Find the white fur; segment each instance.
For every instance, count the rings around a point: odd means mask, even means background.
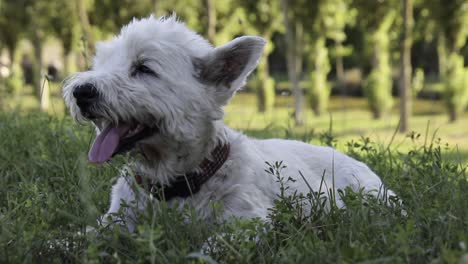
[[[74,87],[84,83],[94,83],[102,96],[102,100],[96,109],[104,118],[92,121],[100,129],[109,122],[120,123],[132,120],[145,125],[157,125],[161,131],[137,144],[149,159],[135,154],[136,163],[123,171],[121,177],[113,188],[110,208],[108,214],[118,212],[123,200],[128,204],[138,203],[137,209],[142,211],[149,200],[156,203],[143,188],[132,188],[132,173],[140,173],[154,181],[167,184],[178,175],[199,169],[198,164],[207,157],[218,142],[230,142],[231,149],[228,159],[219,171],[194,196],[187,198],[174,198],[167,202],[171,206],[192,205],[203,219],[211,219],[213,212],[211,202],[216,201],[224,206],[224,219],[235,217],[266,219],[268,211],[279,193],[279,185],[275,177],[265,172],[267,162],[282,161],[287,166],[282,173],[285,178],[290,177],[297,181],[288,183],[290,192],[296,191],[307,193],[310,189],[298,172],[303,174],[312,189],[318,191],[323,178],[325,191],[331,188],[342,189],[348,186],[355,190],[362,188],[377,195],[382,192],[382,183],[378,176],[364,164],[331,148],[310,145],[302,142],[276,139],[264,140],[251,139],[225,126],[222,120],[223,112],[222,108],[228,101],[245,83],[247,77],[256,66],[266,41],[257,37],[240,37],[218,48],[213,48],[208,42],[172,17],[157,19],[151,17],[133,21],[122,29],[121,33],[110,41],[98,44],[92,70],[75,74],[65,83],[64,97],[73,117],[78,120],[85,121],[72,94]],[[236,49],[247,56],[242,62],[242,70],[232,77],[230,71],[222,71],[220,83],[205,81],[199,76],[215,74],[221,56]],[[158,74],[158,78],[150,76],[131,76],[132,64],[137,60],[144,60],[151,69]],[[134,212],[128,211],[127,225],[133,230]]]

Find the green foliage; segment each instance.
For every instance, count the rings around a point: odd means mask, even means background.
[[[252,28],[250,30],[256,31],[258,35],[259,34],[263,36],[272,36],[272,34],[282,28],[282,13],[280,7],[279,1],[259,0],[260,1],[241,0],[237,0],[237,2],[246,12],[246,22],[249,24],[245,25]]]
[[[389,14],[389,11],[397,11],[398,6],[399,2],[395,0],[378,1],[356,0],[352,0],[351,3],[352,7],[356,8],[358,13],[358,18],[357,20],[361,27],[368,29],[370,31],[376,31],[380,28],[382,23]]]
[[[28,18],[26,13],[24,11],[24,3],[21,1],[2,1],[0,4],[0,42],[4,43],[9,50],[13,53],[19,40],[22,36],[25,28],[28,22]]]
[[[24,85],[25,85],[23,80],[23,75],[19,65],[15,63],[12,67],[12,71],[10,75],[5,79],[5,91],[7,95],[13,95],[18,96],[20,93]]]
[[[392,86],[390,68],[388,67],[379,67],[379,69],[373,69],[365,81],[363,87],[365,96],[367,97],[369,106],[373,114],[374,118],[380,118],[387,114],[391,108],[393,104],[393,99],[391,93]]]
[[[245,11],[245,16],[246,22],[244,26],[244,33],[261,35],[267,42],[264,49],[262,58],[260,60],[257,69],[257,79],[258,83],[257,87],[258,105],[258,110],[261,112],[268,111],[273,108],[275,100],[274,80],[270,76],[269,72],[268,59],[269,53],[270,55],[274,48],[271,38],[275,32],[282,30],[282,13],[280,9],[279,1],[274,1],[262,0],[258,1],[242,0],[235,0]]]
[[[396,16],[396,10],[391,8],[392,1],[384,1],[384,3],[376,1],[361,1],[359,0],[354,3],[359,12],[366,18],[361,21],[361,25],[368,31],[368,45],[372,52],[372,67],[371,71],[363,85],[364,93],[368,99],[369,106],[373,114],[374,118],[380,118],[387,114],[393,105],[393,101],[391,93],[392,89],[392,71],[390,63],[390,36],[389,32]],[[386,13],[381,17],[374,17],[381,13]],[[372,13],[371,16],[366,14]]]
[[[255,87],[257,94],[257,100],[260,111],[267,112],[271,111],[273,109],[275,100],[275,80],[271,77],[267,77],[267,79],[259,80],[261,79],[256,79],[254,83],[255,83]]]
[[[323,19],[323,25],[326,30],[327,37],[328,37],[338,42],[342,42],[346,40],[346,35],[344,31],[346,26],[351,26],[355,24],[357,12],[355,8],[352,8],[351,4],[352,0],[329,0],[323,2],[324,6],[322,7],[324,15],[322,15]]]
[[[55,36],[59,38],[62,42],[62,46],[64,50],[64,56],[68,55],[75,47],[74,46],[78,41],[79,34],[77,33],[78,29],[78,18],[75,5],[75,1],[61,0],[56,0],[49,3],[50,9],[54,11],[48,18],[48,22],[51,26],[51,30]]]
[[[216,11],[217,15],[216,20],[217,21],[215,39],[213,44],[216,46],[224,44],[230,41],[236,36],[243,34],[252,34],[249,27],[244,24],[246,20],[246,12],[242,7],[237,4],[236,0],[225,0],[223,1],[214,1]],[[203,24],[206,25],[207,23]]]
[[[263,80],[258,79],[258,74],[250,78],[247,86],[243,90],[255,93],[255,98],[257,102],[257,108],[260,112],[264,112],[269,113],[274,107],[276,92],[275,93],[276,81],[271,76],[266,79],[261,79]]]
[[[428,0],[426,6],[428,8],[430,16],[436,23],[436,29],[446,38],[447,44],[448,51],[457,51],[465,45],[468,34],[468,2],[465,0],[454,0],[450,1],[438,0]]]
[[[463,56],[459,54],[462,47],[466,44],[466,40],[468,36],[468,2],[464,0],[445,1],[437,0],[430,0],[427,6],[431,17],[435,22],[435,29],[437,30],[439,38],[438,41],[439,64],[440,74],[445,86],[444,96],[451,121],[455,121],[458,117],[460,113],[466,109],[468,98],[468,91],[467,70],[463,68]]]
[[[146,13],[149,15],[152,10],[152,1],[145,0],[143,1],[117,0],[99,0],[97,1],[93,1],[90,10],[90,20],[92,20],[91,24],[95,25],[99,25],[100,30],[114,34],[124,25],[133,19],[133,17],[139,17]]]
[[[330,66],[328,56],[328,51],[325,45],[325,38],[316,39],[313,51],[310,55],[312,57],[311,62],[313,62],[312,69],[310,76],[310,90],[308,94],[310,104],[315,114],[319,116],[327,110],[329,98],[331,91],[327,81],[327,76],[330,71]]]
[[[451,53],[448,57],[443,81],[445,86],[444,93],[444,97],[450,117],[450,121],[455,121],[458,117],[466,108],[468,104],[468,68],[464,68],[464,58],[460,55],[456,53]]]
[[[307,55],[309,67],[310,84],[308,98],[313,110],[316,115],[319,115],[326,111],[330,93],[330,88],[327,83],[327,77],[330,71],[328,48],[325,42],[326,38],[330,38],[339,43],[343,42],[346,38],[344,33],[344,29],[347,24],[352,23],[355,13],[354,9],[348,11],[349,1],[345,0],[313,1],[294,0],[289,3],[292,10],[292,24],[297,23],[301,23],[301,28],[308,29],[303,33],[296,28],[295,33],[296,41],[303,42],[296,46],[300,46],[305,45],[305,51]],[[341,44],[337,44],[340,48],[336,49],[335,56],[344,56]]]

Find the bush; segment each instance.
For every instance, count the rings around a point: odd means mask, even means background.
[[[450,121],[454,121],[457,120],[459,115],[466,109],[468,102],[468,68],[464,68],[464,57],[455,53],[452,53],[447,59],[446,64],[445,73],[443,77],[443,82],[445,87],[444,92],[444,96],[447,108],[449,112]]]
[[[368,100],[369,106],[372,112],[374,118],[380,118],[387,114],[391,108],[393,104],[393,99],[391,94],[392,88],[392,81],[391,77],[390,68],[388,65],[381,65],[380,67],[372,70],[370,74],[365,81],[363,87],[364,93]]]

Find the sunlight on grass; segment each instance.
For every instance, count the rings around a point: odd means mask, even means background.
[[[19,91],[14,95],[6,97],[3,101],[4,105],[3,107],[7,112],[11,111],[24,112],[34,112],[40,110],[40,103],[37,97],[33,93],[33,89],[30,85],[26,85]],[[55,116],[63,116],[64,113],[68,114],[65,110],[64,100],[62,99],[61,83],[50,82],[50,93],[51,95],[48,113]]]
[[[374,120],[367,108],[366,98],[345,98],[333,97],[330,106],[330,114],[316,117],[308,107],[305,112],[305,121],[303,127],[295,127],[293,117],[293,102],[291,97],[280,97],[276,108],[268,113],[257,113],[255,97],[251,94],[239,93],[226,108],[226,115],[225,120],[227,124],[236,129],[243,130],[246,134],[258,137],[279,137],[292,136],[297,139],[306,140],[314,143],[318,142],[317,135],[328,131],[332,121],[332,132],[338,141],[337,147],[342,150],[347,141],[361,137],[370,137],[375,141],[385,145],[389,144],[399,123],[398,106],[397,100],[391,115],[379,120]],[[468,127],[464,121],[468,118],[467,114],[458,123],[449,123],[441,101],[417,100],[414,106],[414,115],[411,120],[411,129],[414,133],[413,140],[407,136],[413,134],[397,134],[393,140],[392,147],[402,151],[408,150],[414,143],[419,144],[440,138],[442,143],[447,143],[449,147],[445,152],[451,157],[463,160],[465,164],[468,160]]]

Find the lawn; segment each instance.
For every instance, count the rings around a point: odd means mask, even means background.
[[[347,209],[332,207],[326,212],[320,202],[323,197],[319,192],[305,196],[278,196],[275,207],[270,211],[269,224],[256,220],[234,220],[228,223],[208,225],[198,220],[191,207],[178,211],[166,207],[164,203],[150,208],[140,216],[140,224],[136,233],[117,228],[111,230],[98,226],[96,220],[108,207],[110,189],[119,168],[128,158],[120,157],[105,166],[94,166],[87,163],[86,153],[93,136],[93,128],[74,124],[64,113],[62,101],[56,97],[52,102],[49,115],[35,111],[37,104],[29,95],[18,108],[14,100],[8,102],[11,111],[0,113],[0,242],[0,263],[74,263],[78,262],[133,263],[357,263],[462,263],[468,259],[468,184],[466,172],[468,127],[463,124],[467,117],[455,124],[448,124],[440,103],[428,101],[417,101],[413,120],[414,134],[393,136],[398,120],[396,112],[381,121],[372,120],[362,99],[333,99],[331,107],[333,114],[317,118],[307,111],[305,125],[295,129],[290,117],[292,111],[290,98],[279,98],[277,110],[266,114],[255,114],[255,98],[248,94],[239,94],[226,109],[228,124],[256,137],[288,137],[319,144],[337,145],[341,150],[366,163],[382,177],[383,181],[401,197],[406,215],[402,213],[402,208],[385,206],[370,197],[365,205],[360,202],[364,194],[343,190],[338,193],[346,201]],[[210,236],[217,247],[203,254],[199,251]],[[300,214],[304,205],[311,205],[314,209],[310,215]],[[280,175],[279,180],[287,183],[288,175]],[[95,231],[86,233],[86,227],[95,227]],[[214,204],[215,210],[222,210],[222,205]],[[458,151],[453,150],[458,143]]]
[[[261,114],[257,113],[255,97],[250,94],[241,93],[236,96],[226,108],[226,121],[231,127],[245,131],[247,134],[258,137],[290,137],[305,141],[316,143],[331,130],[333,137],[337,140],[336,144],[339,149],[343,150],[347,142],[363,137],[370,137],[374,141],[383,145],[389,145],[394,150],[406,151],[411,146],[438,139],[443,144],[447,144],[443,155],[448,155],[456,161],[468,164],[468,124],[467,126],[468,112],[457,123],[449,123],[441,101],[417,100],[414,105],[414,115],[411,120],[409,133],[394,135],[399,123],[398,102],[395,98],[395,105],[392,112],[381,120],[374,120],[368,110],[366,100],[362,98],[350,97],[346,98],[336,97],[332,98],[329,109],[330,113],[319,117],[315,116],[309,108],[305,112],[305,121],[303,127],[295,127],[292,117],[293,111],[293,102],[291,97],[278,97],[276,109],[269,113]]]

